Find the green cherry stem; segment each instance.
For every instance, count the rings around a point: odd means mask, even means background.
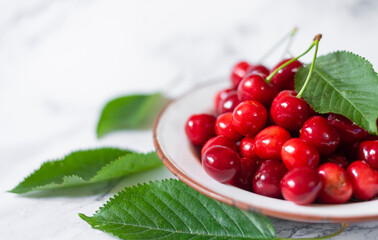
[[[314,38],[315,47],[315,51],[312,63],[308,74],[304,84],[301,89],[297,95],[298,98],[302,98],[301,97],[307,86],[311,77],[315,64],[315,63],[317,56],[319,42],[322,36],[321,33]]]
[[[343,222],[339,230],[331,234],[325,236],[313,238],[280,238],[278,237],[275,239],[280,240],[322,240],[329,239],[333,237],[338,235],[345,230],[346,227],[348,227],[348,224]]]
[[[290,52],[289,52],[293,41],[296,33],[297,32],[297,28],[294,28],[290,35],[289,40],[281,57],[283,59],[287,53],[288,54],[291,55]]]
[[[282,69],[287,66],[291,63],[297,60],[308,53],[315,45],[317,45],[322,35],[321,34],[317,34],[319,35],[316,35],[312,43],[308,49],[304,52],[298,56],[294,58],[293,58],[289,61],[288,61],[279,67],[266,78],[266,82],[269,84],[275,74],[277,73]]]

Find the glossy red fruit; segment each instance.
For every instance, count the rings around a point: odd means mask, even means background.
[[[257,156],[255,150],[255,145],[254,138],[250,137],[246,137],[241,140],[239,148],[239,153],[240,153],[242,157],[251,158],[256,158]]]
[[[232,140],[224,136],[217,136],[208,140],[204,145],[201,150],[201,157],[207,149],[213,146],[217,146],[217,145],[221,146],[228,147],[237,152],[238,149],[236,144],[235,141]]]
[[[247,74],[255,74],[260,75],[265,78],[265,77],[269,75],[269,69],[267,68],[263,65],[259,64],[260,65],[255,65],[250,67],[247,71]]]
[[[307,119],[309,118],[309,106],[306,101],[300,98],[296,97],[297,93],[293,91],[289,90],[285,90],[280,92],[274,99],[272,103],[270,111],[270,115],[272,119],[275,124],[284,128],[291,131],[299,130]]]
[[[219,105],[217,109],[217,112],[221,114],[224,113],[229,112],[233,112],[233,111],[235,108],[240,102],[236,91],[231,91],[233,92],[229,92],[226,97],[219,102]]]
[[[359,144],[358,149],[358,159],[366,161],[373,169],[378,170],[378,140],[373,140],[375,141],[364,141]]]
[[[257,158],[247,158],[244,157],[240,158],[240,168],[238,172],[235,176],[230,182],[231,185],[250,191],[252,190],[252,181],[258,167],[258,163]]]
[[[298,138],[292,138],[284,143],[281,149],[281,158],[287,169],[292,170],[290,169],[307,166],[316,169],[319,163],[319,154],[315,147],[309,143],[306,142]]]
[[[217,112],[218,108],[219,110],[220,102],[228,96],[230,92],[236,92],[236,90],[234,89],[224,89],[220,91],[215,95],[214,104],[214,108]]]
[[[356,143],[348,145],[344,144],[340,144],[337,150],[337,152],[341,154],[346,157],[349,162],[355,160],[356,160],[357,156],[358,146],[359,146],[359,142],[356,142]]]
[[[348,167],[348,163],[347,159],[344,155],[337,153],[335,153],[331,155],[324,158],[323,163],[332,163],[336,164],[341,167],[345,169]]]
[[[280,186],[280,181],[287,171],[287,170],[283,164],[277,161],[271,160],[267,160],[262,162],[259,167],[253,179],[253,192],[261,195],[276,198],[282,198]]]
[[[225,183],[229,181],[236,175],[238,171],[240,166],[240,162],[239,155],[233,150],[227,147],[221,146],[214,146],[207,149],[204,153],[202,157],[202,165],[207,174],[216,180],[220,182]]]
[[[273,98],[277,95],[278,91],[267,83],[265,82],[264,78],[259,75],[255,74],[250,74],[245,77],[240,83],[237,90],[237,94],[239,98],[240,101],[247,101],[252,100],[257,101],[264,105],[264,106],[269,107],[272,102]]]
[[[356,161],[351,163],[347,169],[348,176],[351,181],[353,188],[353,196],[358,199],[363,200],[368,200],[372,198],[377,195],[378,191],[378,172],[371,168],[366,162],[360,161]]]
[[[244,136],[248,136],[252,137],[256,135],[265,125],[267,121],[268,116],[267,111],[264,106],[260,103],[256,101],[246,101],[239,104],[234,110],[232,116],[232,124],[238,133]]]
[[[282,69],[277,72],[273,77],[271,81],[271,84],[275,87],[280,90],[293,90],[294,88],[294,80],[295,74],[302,65],[302,63],[297,60],[296,60],[291,63]],[[284,59],[273,68],[270,73],[274,72],[276,69],[291,59]]]
[[[201,146],[207,142],[211,137],[215,136],[215,134],[214,127],[216,118],[214,116],[206,114],[195,114],[197,115],[192,115],[187,121],[185,125],[185,131],[188,138],[191,142],[193,144],[197,146]]]
[[[314,145],[318,151],[320,155],[324,156],[332,154],[336,150],[339,145],[340,141],[340,136],[338,132],[335,127],[328,122],[328,120],[320,116],[315,116],[310,118],[304,123],[302,128],[300,132],[300,138]]]
[[[333,113],[330,113],[327,118],[330,123],[337,129],[340,135],[340,140],[342,144],[345,144],[349,145],[354,143],[360,141],[368,135],[368,132],[362,128],[357,125],[347,118],[341,115]]]
[[[281,158],[281,149],[283,145],[286,141],[290,139],[290,133],[282,127],[276,126],[271,126],[264,129],[258,133],[255,137],[256,153],[258,157],[263,159],[280,160]]]
[[[242,62],[239,62],[233,67],[230,78],[231,78],[231,81],[233,88],[237,88],[240,82],[245,76],[247,74],[247,70],[251,67],[250,64],[244,61],[240,61]]]
[[[320,190],[322,185],[320,179],[316,170],[310,167],[298,167],[300,168],[295,168],[291,170],[285,174],[281,181],[281,189],[284,199],[291,201],[297,204],[304,205],[312,203],[316,198]]]
[[[335,204],[339,204],[347,202],[351,198],[353,191],[352,185],[349,179],[345,169],[334,163],[325,163],[318,168],[318,172],[322,186],[317,199],[322,203]]]
[[[233,114],[231,113],[223,113],[225,114],[221,114],[216,120],[215,125],[215,131],[216,135],[220,136],[221,135],[226,137],[234,141],[239,141],[243,136],[238,133],[234,127],[232,123],[233,118]]]

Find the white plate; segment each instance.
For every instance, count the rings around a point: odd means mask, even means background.
[[[336,205],[316,204],[305,206],[297,205],[291,202],[262,196],[228,185],[217,182],[205,173],[197,156],[194,154],[189,142],[186,137],[184,130],[184,126],[187,119],[193,114],[210,112],[213,108],[213,100],[216,92],[227,87],[229,82],[222,81],[199,88],[173,101],[162,111],[155,124],[154,131],[154,141],[157,153],[167,168],[180,179],[191,187],[204,194],[212,198],[245,210],[252,210],[261,212],[267,215],[285,219],[296,220],[308,222],[345,222],[378,219],[378,200],[369,201]]]

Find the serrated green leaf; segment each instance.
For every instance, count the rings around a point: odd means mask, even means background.
[[[237,208],[229,206],[209,198],[199,193],[180,181],[171,179],[167,180],[152,182],[145,184],[127,188],[119,193],[102,207],[91,217],[81,214],[78,215],[94,228],[110,233],[122,239],[275,239],[275,232],[268,218],[258,213],[243,211]]]
[[[331,112],[343,115],[373,134],[377,134],[377,129],[376,122],[378,115],[378,77],[371,64],[365,59],[353,53],[342,51],[338,51],[317,58],[314,70],[308,85],[302,96],[313,108],[316,112],[323,113],[327,113]],[[310,67],[310,65],[300,68],[295,77],[295,87],[297,92],[299,92],[304,83]]]
[[[156,153],[152,152],[147,154],[135,153],[128,150],[122,150],[114,148],[100,148],[102,149],[86,150],[74,152],[66,156],[62,159],[43,163],[40,168],[27,177],[13,189],[9,192],[18,193],[24,193],[37,190],[42,190],[76,186],[93,183],[112,180],[118,178],[162,165]]]
[[[120,97],[112,100],[107,103],[103,109],[97,126],[97,137],[99,138],[109,133],[117,130],[132,129],[147,129],[151,127],[157,115],[163,107],[169,100],[159,93],[148,95],[132,95]]]

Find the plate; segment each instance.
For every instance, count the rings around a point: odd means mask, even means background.
[[[220,183],[211,178],[203,169],[198,158],[186,137],[184,127],[186,121],[192,114],[212,112],[213,106],[213,99],[217,91],[225,88],[229,85],[227,81],[218,81],[198,88],[177,99],[170,102],[161,112],[155,123],[154,130],[154,142],[157,153],[164,164],[174,175],[191,187],[209,197],[244,210],[261,212],[266,215],[284,219],[308,222],[344,222],[361,221],[378,219],[378,200],[342,204],[338,205],[318,204],[313,204],[305,206],[300,206],[288,201],[261,196],[229,185]]]

